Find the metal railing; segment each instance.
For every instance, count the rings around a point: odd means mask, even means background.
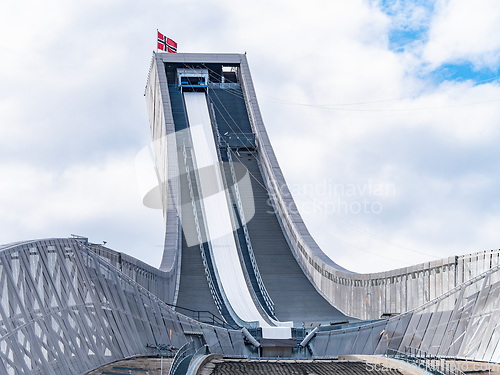
[[[227,152],[230,169],[231,176],[233,183],[234,190],[234,194],[236,201],[239,213],[241,220],[241,224],[243,231],[248,251],[249,256],[257,283],[263,298],[272,317],[275,318],[275,312],[274,303],[268,293],[262,280],[257,264],[251,243],[250,238],[246,224],[244,213],[243,205],[240,194],[239,189],[237,177],[234,168],[232,160],[231,150],[228,148]]]
[[[225,140],[227,133],[223,136],[220,134],[215,112],[214,104],[210,102],[211,114],[211,120],[215,127],[215,132],[217,139],[217,152],[218,158],[222,161],[220,170],[222,174],[225,188],[231,202],[237,202],[233,206],[234,210],[230,211],[233,224],[236,229],[235,234],[238,238],[236,242],[240,259],[242,259],[242,266],[248,271],[243,273],[249,289],[253,289],[255,293],[251,293],[255,304],[261,307],[269,317],[276,320],[274,309],[274,304],[266,290],[260,275],[254,255],[245,221],[243,207],[239,192],[238,183],[232,160],[231,154],[232,150],[230,144]],[[228,160],[226,164],[229,168],[230,177],[226,175],[224,164],[225,162],[221,152],[225,149]],[[247,265],[247,262],[243,260],[247,254],[250,261],[251,270]],[[244,240],[242,242],[238,232],[242,228]],[[250,274],[254,275],[257,286],[254,286]],[[252,133],[238,133],[241,135],[247,137],[247,135]],[[228,178],[233,182],[228,186]],[[249,329],[252,325],[246,324]],[[259,291],[262,298],[258,297]]]
[[[174,358],[172,364],[170,368],[169,375],[173,375],[176,373],[177,369],[185,358],[196,353],[196,350],[194,341],[190,341],[182,346],[177,353]]]
[[[198,189],[199,185],[196,176],[193,153],[192,148],[186,143],[190,143],[190,140],[183,139],[182,151],[184,158],[186,173],[190,195],[195,224],[200,249],[205,272],[211,293],[214,299],[214,301],[220,313],[224,316],[224,311],[222,298],[219,293],[218,289],[215,285],[216,281],[213,276],[210,267],[210,262],[205,251],[204,244],[206,242],[206,246],[210,246],[209,241],[204,241],[203,235],[201,232],[202,228],[199,224],[203,224],[206,229],[206,225],[204,222],[204,216],[202,211],[203,209],[199,200],[201,199],[200,192],[198,192],[198,200],[195,196],[195,189]],[[205,238],[209,237],[205,232]]]
[[[150,348],[154,348],[158,350],[158,355],[160,358],[160,375],[163,375],[163,359],[166,358],[174,358],[176,349],[172,346],[163,344],[159,344],[155,343],[157,344],[147,344],[146,346]]]
[[[240,88],[240,84],[236,82],[225,82],[221,83],[215,82],[209,82],[208,85],[209,88],[228,89],[238,89]]]
[[[200,311],[198,310],[194,310],[187,308],[171,304],[166,305],[173,307],[175,311],[194,319],[200,322],[218,326],[225,328],[231,328],[229,329],[239,330],[239,327],[231,325],[211,312],[204,310]]]
[[[408,347],[410,346],[405,346],[405,354],[411,357],[417,358],[425,362],[427,360],[432,360],[436,361],[437,360],[444,364],[443,369],[446,364],[446,369],[450,369],[449,375],[450,374],[464,375],[464,372],[458,368],[456,363],[458,358],[452,357],[434,356],[426,352],[416,348]]]
[[[218,145],[226,145],[233,149],[253,149],[256,147],[255,136],[256,135],[252,133],[232,132],[231,133],[220,135],[220,139],[221,143]]]
[[[182,153],[183,152],[190,195],[195,222],[202,259],[210,290],[221,316],[229,322],[242,326],[250,327],[258,326],[259,322],[247,322],[242,320],[234,311],[225,294],[224,288],[220,283],[217,272],[216,266],[213,262],[212,256],[211,243],[206,232],[201,233],[201,229],[206,231],[207,225],[205,218],[204,209],[201,201],[202,199],[201,191],[198,190],[200,185],[198,179],[196,162],[192,147],[190,146],[191,142],[187,134],[183,141]],[[200,199],[196,199],[195,194]],[[202,224],[203,228],[199,225]]]
[[[443,358],[435,356],[415,348],[405,347],[405,353],[391,349],[387,349],[386,353],[386,357],[405,362],[416,366],[432,374],[439,375],[465,375],[461,370],[457,368],[456,364]]]

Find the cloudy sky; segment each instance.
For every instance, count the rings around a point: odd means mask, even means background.
[[[143,207],[136,176],[134,157],[149,141],[148,119],[143,94],[157,29],[177,41],[179,52],[247,52],[263,116],[279,161],[310,230],[325,252],[346,268],[360,272],[390,269],[450,256],[500,247],[500,81],[500,2],[495,0],[413,1],[299,1],[258,0],[250,2],[218,0],[125,1],[107,0],[76,2],[57,0],[0,2],[0,243],[49,237],[87,236],[93,242],[107,241],[109,246],[158,266],[162,253],[163,221],[160,211]]]

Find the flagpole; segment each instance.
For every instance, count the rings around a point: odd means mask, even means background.
[[[157,33],[156,38],[157,40],[156,45],[157,43],[156,53],[158,53],[158,30],[157,28]]]

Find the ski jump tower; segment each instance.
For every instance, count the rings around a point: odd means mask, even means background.
[[[154,53],[145,92],[158,179],[157,192],[161,197],[166,229],[164,253],[159,270],[128,255],[91,243],[85,237],[25,241],[0,246],[0,375],[37,374],[57,375],[82,374],[119,359],[158,354],[158,350],[177,352],[171,374],[185,374],[188,367],[199,362],[207,352],[239,357],[280,356],[325,358],[351,354],[380,355],[392,351],[410,351],[441,358],[452,357],[487,362],[500,360],[500,251],[494,250],[453,257],[386,272],[367,274],[352,273],[330,260],[312,239],[295,205],[275,156],[260,113],[245,54],[182,54]]]
[[[208,310],[227,322],[243,327],[260,327],[263,338],[290,338],[293,328],[322,325],[309,345],[315,355],[335,355],[353,353],[380,353],[388,348],[399,350],[412,346],[433,354],[471,356],[488,360],[496,351],[497,340],[479,344],[479,337],[491,337],[497,325],[487,318],[465,320],[475,309],[493,311],[494,298],[482,296],[493,305],[477,307],[479,293],[499,292],[498,276],[499,254],[497,250],[453,257],[387,272],[359,274],[346,270],[326,256],[310,235],[296,207],[274,153],[261,116],[246,56],[238,54],[160,54],[154,55],[146,92],[152,136],[166,224],[165,249],[161,269],[175,275],[169,294],[169,303],[195,310]],[[488,332],[477,332],[478,327],[488,325]]]

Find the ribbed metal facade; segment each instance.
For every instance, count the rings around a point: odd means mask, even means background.
[[[318,333],[310,345],[314,355],[319,357],[355,354],[383,355],[389,349],[405,352],[407,348],[417,349],[431,356],[458,358],[488,362],[498,362],[500,358],[500,266],[496,266],[473,278],[430,302],[411,311],[386,320],[364,326]]]
[[[73,239],[51,239],[23,243],[0,248],[0,375],[36,374],[53,375],[84,374],[100,366],[120,359],[144,355],[156,355],[158,350],[147,347],[148,343],[179,347],[192,340],[193,335],[200,337],[209,345],[212,352],[229,355],[241,355],[245,353],[242,332],[206,325],[175,312],[155,295],[131,279],[141,279],[144,284],[148,278],[153,289],[168,284],[163,280],[154,280],[154,273],[148,273],[147,267],[138,266],[127,269],[128,276],[92,251],[83,242]]]

